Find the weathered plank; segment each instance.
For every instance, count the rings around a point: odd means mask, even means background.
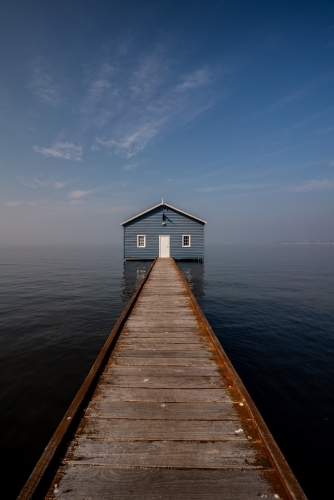
[[[229,499],[233,500],[264,499],[272,499],[289,500],[275,472],[271,470],[229,470],[225,471],[215,470],[186,470],[154,468],[123,469],[113,468],[107,466],[91,467],[77,465],[73,467],[61,467],[46,498],[47,500],[60,499],[81,500],[85,499],[98,500],[120,499],[125,500],[216,500]]]
[[[247,414],[244,408],[230,402],[220,403],[208,403],[204,405],[201,403],[186,403],[174,402],[170,403],[134,402],[104,402],[92,400],[85,413],[86,418],[102,418],[106,419],[111,418],[141,420],[183,420],[187,421],[192,420],[232,420],[247,419]]]
[[[173,349],[169,346],[168,348],[154,349],[142,349],[116,348],[114,355],[120,357],[132,356],[141,357],[167,357],[171,358],[173,357],[178,358],[181,356],[185,358],[198,358],[215,359],[215,353],[209,349],[191,349],[177,348]]]
[[[100,400],[113,401],[141,401],[167,403],[170,402],[199,402],[204,403],[230,401],[240,403],[240,396],[236,393],[235,389],[229,389],[229,391],[222,391],[221,388],[217,389],[173,389],[136,388],[120,387],[112,387],[108,384],[100,383],[97,388],[94,394],[94,401]]]
[[[198,336],[196,335],[202,336],[203,332],[197,326],[196,328],[192,326],[190,327],[176,326],[178,327],[167,327],[158,325],[154,326],[147,326],[149,325],[141,326],[134,325],[130,328],[127,324],[123,331],[124,333],[143,334],[145,337],[145,334],[155,334],[162,335],[166,334],[171,335],[183,335]]]
[[[197,342],[187,344],[171,343],[165,344],[161,342],[146,342],[143,340],[140,342],[132,341],[121,343],[120,342],[115,351],[116,352],[128,351],[132,350],[137,352],[144,351],[177,351],[181,354],[185,352],[201,352],[205,355],[209,354],[214,352],[212,348],[204,344],[200,344]]]
[[[137,335],[133,335],[133,333],[128,332],[119,340],[119,345],[123,345],[126,343],[136,344],[140,345],[144,342],[155,342],[162,346],[166,344],[188,344],[186,345],[197,344],[201,345],[207,349],[207,339],[203,338],[200,334],[186,333],[170,335],[168,333],[164,333],[161,335],[157,335],[156,333]]]
[[[197,326],[196,320],[184,318],[184,320],[175,318],[175,315],[170,315],[172,316],[170,319],[165,316],[159,319],[158,317],[147,318],[143,317],[132,318],[128,323],[129,328],[134,325],[139,326],[149,326],[154,327],[158,325],[168,330],[168,328],[175,327],[179,325],[191,327],[193,328]]]
[[[202,336],[200,331],[194,332],[193,330],[189,331],[180,331],[179,329],[175,330],[167,331],[155,329],[150,330],[136,329],[123,330],[122,341],[129,338],[137,340],[144,339],[154,339],[158,340],[162,339],[171,341],[175,340],[179,340],[182,342],[188,342],[196,339],[200,339],[207,342],[207,338]]]
[[[184,342],[180,341],[176,342],[175,339],[147,339],[143,338],[139,340],[127,338],[120,341],[118,345],[118,349],[137,349],[135,350],[144,349],[169,349],[180,350],[184,351],[186,349],[202,349],[206,351],[210,351],[212,349],[208,349],[207,343],[200,339],[193,339],[188,342]]]
[[[70,465],[111,465],[117,467],[168,467],[212,469],[227,468],[238,468],[249,469],[264,468],[268,469],[272,467],[262,443],[237,442],[233,441],[208,443],[204,442],[150,441],[143,441],[107,442],[80,438],[73,441],[63,462]]]
[[[168,388],[187,388],[191,389],[212,388],[222,388],[223,384],[223,377],[215,376],[198,376],[180,377],[176,376],[156,377],[152,376],[148,377],[136,375],[130,376],[125,376],[119,375],[111,376],[105,373],[101,377],[101,382],[106,383],[108,382],[111,386],[134,387]]]
[[[228,420],[214,421],[162,420],[139,420],[88,418],[84,417],[81,421],[76,437],[82,437],[101,440],[114,441],[134,440],[139,441],[155,440],[178,441],[225,441],[229,440],[242,441],[246,441],[259,440],[257,433],[249,420],[240,421]]]
[[[122,375],[128,376],[151,377],[156,377],[179,376],[186,377],[209,376],[218,376],[223,373],[220,367],[216,366],[203,367],[199,366],[195,367],[189,366],[138,366],[118,365],[114,363],[111,363],[106,366],[104,373],[111,376]]]
[[[205,358],[201,358],[163,357],[121,357],[115,356],[109,362],[108,366],[144,366],[159,366],[163,371],[165,366],[198,367],[217,367],[215,360]]]

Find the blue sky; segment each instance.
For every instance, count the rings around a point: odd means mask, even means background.
[[[4,0],[0,4],[0,174],[0,245],[122,244],[120,222],[160,202],[162,197],[169,203],[208,221],[205,240],[209,243],[265,243],[288,240],[334,240],[334,1],[328,1],[177,1],[60,1],[55,2]]]

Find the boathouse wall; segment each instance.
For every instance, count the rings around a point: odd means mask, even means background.
[[[125,260],[150,260],[159,256],[159,236],[170,236],[170,256],[178,260],[198,260],[200,261],[204,259],[204,227],[205,223],[165,205],[161,205],[137,217],[124,224],[124,256]],[[145,247],[137,247],[137,235],[145,236]],[[184,235],[190,235],[190,247],[186,247],[182,246]]]

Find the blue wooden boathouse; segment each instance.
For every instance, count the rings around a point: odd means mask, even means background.
[[[190,260],[203,261],[204,257],[204,226],[207,222],[182,210],[165,203],[163,199],[160,204],[156,205],[133,217],[121,223],[124,228],[124,260],[152,260],[157,257],[172,257],[176,260]]]

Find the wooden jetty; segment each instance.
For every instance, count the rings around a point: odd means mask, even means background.
[[[48,500],[129,499],[143,500],[170,499],[206,499],[306,499],[304,494],[251,399],[213,332],[172,258],[156,260],[117,323],[85,381],[19,496],[20,500],[43,498]]]

